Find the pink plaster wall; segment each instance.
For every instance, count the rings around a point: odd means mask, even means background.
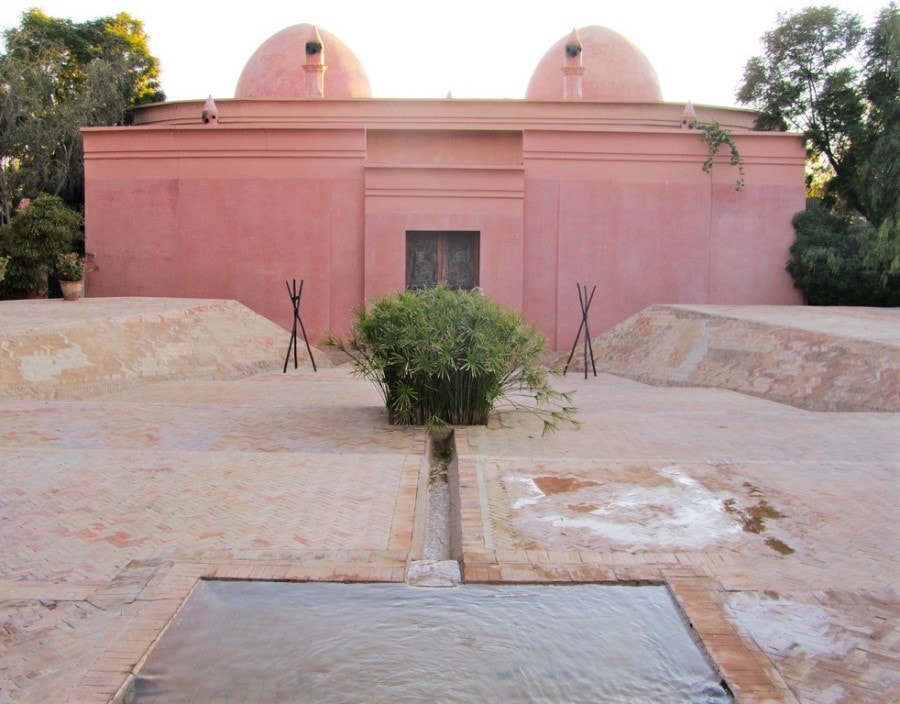
[[[800,298],[784,268],[794,235],[790,217],[804,206],[805,192],[800,146],[796,140],[782,137],[760,148],[755,134],[736,138],[745,160],[746,184],[740,192],[735,190],[737,172],[723,155],[708,176],[700,168],[706,152],[695,131],[638,133],[569,131],[526,132],[525,150],[526,190],[526,315],[537,322],[556,349],[570,347],[582,318],[576,285],[598,286],[590,311],[591,333],[603,331],[653,303],[800,303]]]
[[[480,232],[480,283],[485,292],[537,324],[555,349],[569,349],[581,318],[575,284],[598,286],[591,312],[591,333],[597,334],[653,303],[800,303],[784,268],[793,234],[790,217],[804,206],[804,153],[797,137],[749,132],[752,116],[744,111],[698,110],[700,119],[716,119],[732,129],[746,164],[746,187],[734,191],[735,172],[724,155],[709,176],[700,169],[706,151],[695,131],[680,130],[682,105],[496,101],[325,101],[222,101],[216,128],[199,124],[199,106],[163,104],[138,112],[139,127],[85,129],[87,247],[98,268],[88,279],[89,296],[174,296],[235,299],[289,329],[292,313],[284,279],[305,279],[302,315],[313,343],[329,331],[345,333],[354,309],[368,299],[405,286],[405,233],[409,230],[471,230]]]
[[[374,156],[380,163],[370,163],[365,170],[365,295],[367,300],[405,287],[405,240],[407,230],[445,231],[456,230],[480,232],[479,283],[485,293],[508,307],[521,310],[523,305],[523,171],[521,165],[521,135],[500,134],[496,140],[487,139],[481,133],[429,135],[437,142],[431,150],[423,150],[424,134],[415,133],[404,139],[402,134],[380,142]],[[438,156],[438,163],[425,161],[430,153]]]
[[[95,144],[107,145],[121,135],[104,131],[86,133],[86,244],[97,268],[89,278],[89,296],[173,296],[234,299],[287,328],[292,324],[292,310],[284,282],[296,278],[305,280],[302,307],[304,323],[319,336],[326,330],[347,326],[352,310],[362,298],[363,246],[362,131],[341,131],[307,134],[282,130],[241,130],[241,134],[219,130],[191,130],[176,159],[164,157],[172,137],[164,129],[142,137],[139,150],[125,149],[98,153]],[[320,150],[322,140],[328,144],[328,152]]]

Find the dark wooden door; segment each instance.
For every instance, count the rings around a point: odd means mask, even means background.
[[[406,243],[406,284],[409,289],[425,288],[443,284],[451,288],[470,289],[479,286],[479,233],[463,231],[408,231]]]

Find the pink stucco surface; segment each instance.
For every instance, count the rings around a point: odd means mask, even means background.
[[[526,92],[527,99],[560,100],[564,98],[564,83],[561,79],[561,59],[565,45],[579,43],[583,50],[577,61],[571,61],[569,65],[583,65],[584,70],[580,82],[582,86],[581,97],[590,100],[623,102],[636,101],[661,101],[662,93],[655,70],[643,51],[626,37],[607,27],[594,25],[581,28],[561,38],[549,48],[535,69],[529,82]]]
[[[324,97],[342,98],[355,97],[371,97],[371,89],[365,70],[353,52],[336,37],[325,30],[310,24],[297,24],[279,31],[264,42],[249,59],[240,76],[235,91],[235,97],[240,99],[273,98],[290,99],[311,97],[306,88],[307,78],[302,68],[305,64],[319,62],[322,57],[326,66],[328,91]],[[311,59],[305,55],[305,46],[308,41],[321,41],[325,48],[324,55]]]
[[[700,121],[717,121],[730,129],[745,161],[746,187],[735,191],[736,173],[722,154],[710,176],[700,169],[707,152],[696,131],[681,129],[682,104],[541,101],[387,100],[222,101],[216,127],[200,123],[201,102],[169,103],[140,109],[133,127],[84,129],[86,184],[86,243],[95,265],[87,281],[88,296],[153,296],[234,299],[289,329],[293,313],[283,282],[293,278],[305,280],[301,312],[312,342],[329,332],[346,333],[354,310],[369,298],[405,287],[405,239],[407,230],[463,230],[480,232],[480,285],[486,294],[524,313],[558,350],[571,345],[581,317],[575,284],[597,285],[590,323],[595,335],[653,303],[790,304],[801,302],[784,268],[794,236],[790,218],[804,207],[804,151],[796,135],[751,132],[751,112],[696,106]]]

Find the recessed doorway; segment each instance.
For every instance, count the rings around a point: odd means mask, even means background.
[[[479,286],[479,247],[480,233],[476,231],[406,231],[406,288],[411,289],[427,288],[442,285],[457,289],[472,289]]]

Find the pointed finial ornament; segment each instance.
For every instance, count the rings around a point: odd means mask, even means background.
[[[306,89],[305,97],[316,98],[323,98],[325,94],[325,86],[324,75],[326,70],[325,59],[325,47],[317,27],[312,26],[305,45],[306,62],[303,67],[305,73]]]
[[[581,64],[581,55],[583,50],[583,46],[582,44],[576,28],[573,28],[572,32],[566,41],[564,50],[568,65],[568,59],[573,59],[577,60],[579,65]]]
[[[324,60],[324,45],[320,34],[316,25],[312,26],[305,45],[305,52],[308,63],[322,63]]]
[[[682,114],[681,125],[681,129],[685,130],[689,129],[693,129],[695,123],[697,119],[697,116],[691,101],[689,100],[685,106]]]
[[[562,68],[564,76],[564,99],[568,100],[575,99],[579,100],[583,97],[582,88],[584,70],[583,61],[583,46],[575,28],[567,39],[564,46],[564,64]]]
[[[218,125],[218,111],[215,102],[210,94],[205,103],[201,113],[201,118],[204,125]]]

